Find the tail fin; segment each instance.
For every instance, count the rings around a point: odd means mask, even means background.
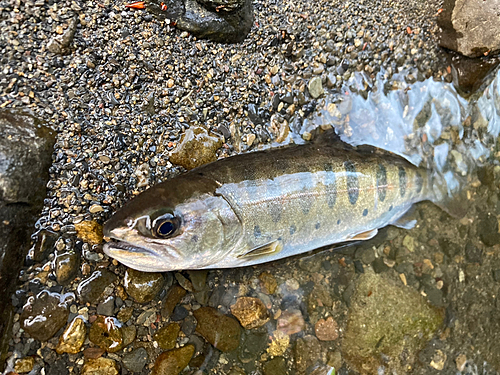
[[[432,196],[431,201],[450,215],[459,219],[464,217],[467,213],[470,203],[468,196],[468,191],[466,187],[467,182],[465,178],[462,178],[452,171],[448,171],[443,174],[436,171],[430,171],[430,184],[432,192]]]

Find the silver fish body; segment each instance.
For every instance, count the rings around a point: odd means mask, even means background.
[[[309,145],[288,147],[238,155],[211,163],[152,187],[129,202],[105,224],[104,235],[113,240],[104,245],[105,253],[130,267],[144,271],[165,271],[185,269],[224,268],[252,265],[295,255],[328,245],[348,241],[373,238],[379,228],[395,223],[417,202],[434,198],[430,175],[427,170],[417,168],[402,158],[375,152],[361,153],[354,149],[314,143]]]

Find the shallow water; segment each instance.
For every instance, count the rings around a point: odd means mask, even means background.
[[[333,125],[343,140],[354,145],[369,144],[404,156],[412,162],[433,169],[447,181],[450,196],[466,188],[470,207],[467,216],[461,220],[450,217],[434,205],[425,202],[417,205],[414,215],[418,220],[417,226],[410,230],[387,228],[372,240],[332,251],[328,249],[255,267],[204,272],[177,272],[164,275],[165,287],[153,301],[141,304],[118,292],[125,278],[125,268],[104,257],[99,244],[83,243],[76,238],[74,227],[66,221],[62,247],[78,242],[84,260],[78,277],[64,287],[48,277],[47,264],[37,264],[29,270],[38,274],[39,286],[78,291],[96,276],[89,265],[110,268],[107,292],[98,291],[122,300],[111,313],[118,316],[127,307],[133,307],[132,317],[122,323],[137,327],[137,339],[129,348],[145,347],[151,360],[162,351],[152,338],[159,328],[173,321],[172,317],[148,321],[143,314],[156,317],[167,303],[172,284],[178,284],[188,291],[176,303],[182,334],[173,341],[178,347],[192,342],[196,348],[195,361],[185,373],[245,374],[328,374],[334,368],[341,374],[372,373],[412,373],[417,374],[448,373],[494,374],[500,370],[500,325],[498,296],[500,292],[500,252],[498,231],[500,167],[496,140],[500,132],[500,75],[498,71],[491,75],[477,94],[468,99],[461,97],[452,84],[419,77],[404,71],[387,79],[382,71],[374,80],[357,72],[340,92],[331,92],[317,101],[315,109],[305,121],[290,121],[290,139],[301,144],[317,127]],[[257,328],[243,330],[238,348],[225,353],[214,348],[193,331],[193,312],[205,304],[229,315],[238,298],[245,296],[261,299],[269,314],[269,321]],[[81,315],[86,320],[105,309],[105,301],[75,302],[68,319]],[[51,187],[64,197],[81,193],[77,187]],[[40,227],[52,225],[57,219],[46,211]],[[24,293],[36,291],[36,286],[22,277]],[[68,360],[76,363],[77,372],[83,362],[81,352]],[[104,355],[119,362],[126,352]],[[108,197],[97,189],[95,201],[104,201]],[[47,344],[44,348],[53,349],[57,344],[58,335]],[[102,218],[109,217],[112,210],[106,206]],[[102,179],[113,179],[102,168]],[[17,347],[13,347],[14,354],[20,355]],[[154,133],[149,140],[162,136]],[[95,346],[87,341],[84,348]]]

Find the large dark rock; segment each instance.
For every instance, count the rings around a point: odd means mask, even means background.
[[[0,350],[2,354],[0,363],[4,363],[3,357],[8,341],[11,312],[11,295],[16,284],[17,276],[27,253],[30,243],[30,238],[37,216],[41,210],[46,193],[46,186],[48,179],[48,169],[50,165],[55,139],[55,134],[30,115],[4,110],[0,112],[0,239],[0,304]]]
[[[146,9],[155,15],[160,19],[168,19],[175,24],[179,29],[187,31],[200,38],[204,38],[223,43],[235,43],[243,41],[251,29],[253,22],[253,6],[251,0],[165,0],[146,0]]]
[[[476,57],[500,53],[500,1],[496,0],[486,0],[482,1],[472,0],[444,0],[443,6],[437,22],[442,29],[440,36],[440,45],[469,57]]]

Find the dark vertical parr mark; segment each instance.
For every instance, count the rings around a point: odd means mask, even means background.
[[[303,214],[306,215],[308,214],[314,202],[314,198],[310,195],[306,193],[312,188],[312,181],[313,179],[312,174],[309,169],[304,165],[297,166],[296,172],[301,173],[298,183],[299,184],[300,192],[304,194],[302,196],[298,202]],[[302,175],[306,172],[306,176]]]
[[[276,223],[281,220],[282,208],[282,203],[279,198],[281,194],[281,190],[279,184],[274,180],[268,179],[266,183],[266,194],[268,198],[274,198],[268,200],[266,204],[268,212],[272,219]]]
[[[376,177],[376,182],[378,195],[378,199],[383,202],[385,200],[387,192],[387,172],[385,167],[383,164],[379,164],[378,167]]]
[[[406,171],[403,166],[402,168],[400,165],[399,170],[399,176],[400,194],[403,198],[406,192],[407,182],[407,178]]]
[[[422,175],[417,171],[415,174],[415,178],[416,192],[419,193],[421,192],[423,187],[423,183],[424,183]]]
[[[344,162],[344,167],[347,173],[346,177],[347,183],[347,189],[349,200],[352,205],[356,204],[359,196],[359,183],[356,170],[354,164],[350,161]]]
[[[324,182],[326,191],[326,198],[328,206],[330,209],[334,207],[336,202],[337,195],[336,176],[334,171],[333,173],[333,168],[331,164],[325,164],[324,169],[326,173]]]
[[[257,186],[255,169],[253,165],[247,165],[243,170],[243,177],[245,181],[245,183],[244,184],[246,188],[248,193],[248,197],[254,197],[257,193]]]

